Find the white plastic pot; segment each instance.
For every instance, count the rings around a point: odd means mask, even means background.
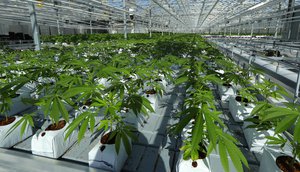
[[[9,148],[20,142],[24,140],[33,134],[32,132],[32,128],[29,124],[26,128],[24,133],[22,137],[20,137],[21,130],[21,126],[23,125],[20,125],[14,130],[5,138],[6,135],[10,128],[20,120],[21,120],[21,117],[19,117],[15,116],[16,119],[10,124],[4,126],[0,126],[0,147],[5,148]]]
[[[189,139],[187,138],[191,135],[192,131],[193,124],[191,123],[195,121],[193,118],[183,129],[181,135],[181,139],[184,140]]]
[[[261,83],[263,83],[263,79],[266,79],[264,75],[261,75],[259,73],[256,77],[256,82]]]
[[[107,80],[109,79],[105,78],[99,78],[101,79],[97,79],[97,81],[100,85],[101,84],[107,88],[111,86],[111,82]]]
[[[276,133],[272,130],[262,131],[258,131],[254,128],[246,128],[253,123],[245,121],[243,125],[245,139],[246,139],[248,146],[250,150],[251,151],[260,154],[264,153],[263,152],[263,148],[266,144],[267,140],[266,136],[272,136]]]
[[[136,116],[132,110],[127,111],[129,112],[122,111],[120,115],[123,117],[124,117],[124,121],[129,124],[134,126],[136,127],[140,126],[138,125],[139,123],[141,127],[142,126],[146,123],[149,117],[144,115],[145,114],[139,114]]]
[[[95,108],[97,107],[91,107],[84,105],[80,107],[79,108],[77,111],[76,109],[74,114],[76,119],[80,114],[81,114],[86,111],[89,111],[93,113],[94,111],[95,113],[97,109]],[[96,116],[95,117],[95,126],[97,126],[104,117],[104,109],[102,109],[98,112],[100,113]],[[88,128],[90,128],[90,123],[88,123]]]
[[[150,101],[151,105],[155,112],[157,110],[158,96],[157,94],[144,94],[143,96]]]
[[[37,133],[32,137],[31,144],[32,153],[34,154],[51,158],[58,158],[62,155],[75,143],[77,139],[77,135],[78,131],[76,130],[70,135],[66,141],[64,141],[66,130],[70,123],[66,123],[66,124],[62,129],[58,130],[45,131],[44,129],[41,133]]]
[[[22,101],[22,98],[27,98],[29,97],[29,93],[28,95],[26,94],[21,94],[23,95],[19,95],[18,97],[12,99],[12,106],[10,108],[11,110],[7,112],[8,117],[9,116],[12,116],[22,112],[31,107],[31,105],[24,104]]]
[[[255,76],[251,76],[249,80],[251,84],[254,84],[252,85],[256,84],[256,80]]]
[[[220,155],[215,151],[214,151],[209,155],[208,160],[209,158],[210,170],[212,172],[225,172],[221,162]],[[232,172],[237,172],[229,156],[228,155],[229,171]]]
[[[167,81],[164,79],[160,79],[163,81],[156,81],[159,82],[164,90],[168,89],[167,88]]]
[[[224,70],[220,69],[218,70],[216,70],[214,71],[220,74],[224,74],[225,73]]]
[[[122,168],[124,164],[128,157],[124,146],[122,141],[121,140],[120,147],[118,155],[115,148],[115,144],[102,144],[99,140],[99,143],[95,145],[88,155],[89,166],[92,167],[110,171],[114,171],[116,172],[121,171]]]
[[[192,164],[193,161],[191,159],[187,160],[183,160],[183,152],[181,152],[178,159],[176,166],[176,171],[179,172],[211,172],[210,169],[210,165],[208,159],[208,158],[203,159],[199,159],[195,162],[197,162],[197,167],[193,167]]]
[[[229,99],[230,97],[234,97],[236,95],[223,94],[225,95],[222,95],[220,96],[221,100],[221,104],[222,108],[228,109],[229,107]]]
[[[176,167],[176,171],[181,172],[191,172],[195,171],[206,172],[225,172],[223,168],[219,154],[214,151],[205,159],[200,159],[196,161],[197,163],[197,167],[193,167],[192,164],[193,161],[191,160],[183,160],[183,152],[180,153],[178,163],[177,161]],[[228,159],[230,172],[237,172],[229,156]]]
[[[164,75],[162,74],[158,74],[158,75],[162,81],[158,81],[162,84],[162,87],[166,90],[168,82],[166,80]]]
[[[250,103],[247,103],[246,105],[235,100],[235,97],[229,97],[229,111],[230,111],[233,118],[235,122],[242,122],[245,118],[249,116],[254,107],[254,105]]]
[[[229,86],[231,87],[220,85],[218,85],[218,90],[221,100],[221,104],[223,108],[228,108],[229,106],[229,99],[231,96],[235,96],[236,92],[236,90],[234,86]]]
[[[219,95],[235,95],[236,94],[236,90],[232,84],[232,86],[228,86],[218,85],[218,89]]]
[[[267,148],[266,146],[263,152],[262,158],[260,162],[260,165],[259,172],[281,172],[283,171],[279,169],[276,163],[276,159],[277,157],[285,155],[292,156],[291,152],[291,148],[287,147],[284,147],[284,151],[283,151],[278,147],[277,149]]]

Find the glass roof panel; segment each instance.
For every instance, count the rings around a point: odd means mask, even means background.
[[[114,23],[122,27],[125,12],[128,22],[140,24],[147,28],[151,19],[152,28],[163,29],[174,29],[179,32],[185,31],[190,32],[206,31],[209,29],[231,26],[243,22],[252,22],[261,18],[281,15],[283,14],[281,10],[287,8],[287,0],[0,0],[0,20],[30,23],[28,4],[34,3],[36,7],[37,16],[39,24],[54,26],[58,24],[62,27],[75,28],[82,27],[105,28],[109,28],[110,24]],[[300,5],[300,0],[295,0],[295,5]]]

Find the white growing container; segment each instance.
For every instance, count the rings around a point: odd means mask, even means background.
[[[266,137],[267,136],[272,136],[276,133],[272,130],[260,131],[258,131],[254,128],[246,128],[253,123],[245,121],[243,125],[244,135],[247,142],[248,146],[250,150],[251,151],[260,154],[264,153],[263,152],[263,148],[268,140]],[[261,158],[260,156],[259,159]]]
[[[97,79],[97,81],[100,85],[101,84],[107,88],[111,86],[111,82],[106,78],[99,78],[101,79]]]
[[[162,74],[157,75],[159,76],[162,81],[159,81],[162,85],[164,89],[165,90],[166,90],[168,83],[166,80],[164,75]]]
[[[235,97],[230,97],[229,100],[229,111],[230,111],[233,118],[235,122],[241,122],[248,117],[255,106],[251,103],[247,103],[247,106],[237,101],[236,101]]]
[[[32,153],[34,154],[51,158],[58,158],[62,155],[75,143],[77,139],[77,135],[78,131],[76,130],[68,137],[66,141],[64,141],[66,130],[70,123],[66,123],[66,124],[62,129],[58,130],[45,131],[44,129],[41,133],[37,133],[32,137],[31,144]]]
[[[200,159],[196,161],[198,165],[195,169],[192,165],[192,160],[183,160],[183,153],[181,152],[179,156],[179,159],[176,165],[176,171],[181,172],[199,171],[204,172],[224,172],[220,157],[217,151],[212,151],[210,155],[208,157],[204,159]],[[189,135],[190,134],[187,133],[192,132],[192,125],[190,122],[183,130],[181,134],[182,140],[186,140],[187,139]],[[229,164],[230,172],[236,172],[236,170],[229,156],[228,155],[228,160]]]
[[[32,128],[29,124],[25,129],[25,131],[22,137],[20,137],[21,130],[21,126],[23,125],[20,125],[14,130],[5,138],[6,135],[10,128],[20,120],[21,120],[21,117],[19,117],[15,116],[16,119],[10,124],[4,126],[0,126],[0,147],[5,148],[9,148],[18,143],[24,140],[33,134],[32,129]]]
[[[99,140],[99,143],[95,145],[88,155],[89,166],[92,167],[110,171],[120,172],[124,164],[128,157],[128,156],[122,141],[121,140],[120,147],[118,155],[115,148],[115,144],[102,144]]]
[[[260,74],[256,76],[256,82],[261,83],[263,83],[263,79],[268,79],[263,75]]]
[[[220,96],[221,100],[221,104],[222,108],[228,109],[229,107],[229,98],[235,96],[233,95],[225,94]]]
[[[228,86],[218,85],[218,90],[220,95],[235,95],[236,94],[236,90],[232,84],[232,86]]]
[[[157,110],[158,98],[158,94],[157,93],[155,94],[144,94],[143,96],[150,101],[151,105],[155,112]]]
[[[200,172],[225,172],[223,168],[219,154],[215,151],[213,151],[208,157],[204,159],[200,159],[195,162],[197,162],[197,166],[196,168],[192,166],[192,160],[183,160],[183,152],[180,153],[178,163],[177,161],[176,167],[176,171],[181,172],[191,172],[195,171]],[[229,156],[228,158],[229,168],[230,172],[237,172]]]
[[[225,172],[221,162],[220,155],[216,152],[219,150],[215,151],[216,150],[212,151],[210,155],[208,156],[210,167],[210,171],[213,172]],[[233,163],[230,158],[228,154],[229,171],[232,172],[237,172],[233,164]],[[216,147],[218,148],[218,144]]]
[[[163,89],[166,90],[167,88],[168,83],[167,82],[165,79],[162,79],[162,81],[157,81],[161,83],[159,84],[161,84]]]
[[[197,167],[193,167],[192,164],[193,161],[191,159],[187,160],[184,160],[183,157],[183,152],[180,152],[178,160],[176,166],[176,171],[179,172],[195,172],[199,171],[204,172],[210,172],[210,170],[208,158],[202,159],[200,159],[196,160],[197,164]],[[193,119],[183,130],[181,134],[181,136],[182,140],[186,140],[190,134],[188,133],[192,132],[192,123],[190,123],[194,121]]]
[[[223,108],[228,108],[229,100],[230,97],[236,95],[236,90],[234,86],[231,86],[227,87],[229,86],[218,85],[218,90],[221,100],[221,104]]]
[[[124,121],[129,124],[134,126],[137,127],[140,125],[140,126],[144,126],[144,123],[146,123],[149,117],[144,115],[145,114],[141,114],[135,115],[133,111],[131,110],[127,111],[129,112],[121,111],[121,116],[125,117],[124,118]]]
[[[76,109],[74,114],[76,119],[80,114],[81,114],[86,111],[89,111],[93,113],[94,112],[96,112],[96,107],[91,107],[84,105],[80,107],[79,108],[77,111]],[[97,126],[104,117],[104,109],[102,109],[98,112],[100,113],[96,116],[95,117],[95,126],[93,127]],[[88,123],[88,128],[90,128],[90,123]]]
[[[179,172],[211,172],[210,169],[210,165],[208,159],[209,158],[201,159],[196,160],[197,164],[197,167],[193,167],[192,164],[193,161],[191,159],[187,160],[183,160],[183,152],[181,152],[178,159],[176,166],[176,171]]]
[[[19,94],[19,96],[12,99],[12,104],[10,108],[10,111],[7,112],[7,115],[10,116],[15,115],[24,111],[32,106],[33,105],[23,103],[22,99],[25,98],[30,98],[31,91],[33,90],[35,86],[32,84],[27,84],[25,85],[17,91],[17,94]]]
[[[285,151],[282,151],[278,146],[277,149],[265,147],[263,152],[261,161],[260,162],[259,172],[281,172],[283,171],[279,169],[276,163],[276,158],[280,156],[289,155],[287,156],[292,156],[292,151],[290,147],[288,146],[286,146],[282,149]]]

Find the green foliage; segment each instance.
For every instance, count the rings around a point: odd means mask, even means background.
[[[3,58],[3,62],[8,65],[0,69],[0,73],[5,73],[6,79],[0,81],[0,98],[5,100],[0,112],[7,111],[10,106],[9,102],[13,94],[28,82],[37,86],[31,91],[39,95],[29,102],[42,108],[45,116],[50,118],[54,124],[62,118],[69,122],[66,132],[65,139],[69,137],[73,131],[78,130],[78,142],[84,138],[84,134],[89,127],[91,132],[97,129],[110,132],[110,139],[115,138],[115,148],[118,153],[122,143],[129,155],[131,148],[131,141],[137,138],[134,133],[136,129],[125,122],[124,117],[132,111],[135,115],[146,115],[154,110],[146,98],[141,95],[148,89],[152,89],[162,96],[165,90],[161,80],[180,85],[185,85],[188,90],[185,102],[185,109],[177,115],[181,118],[179,123],[172,126],[170,131],[176,134],[181,133],[184,128],[191,125],[191,131],[182,149],[185,158],[197,159],[199,150],[204,151],[209,154],[214,150],[218,150],[225,170],[229,172],[228,155],[233,161],[234,165],[238,171],[242,170],[242,163],[247,166],[247,162],[236,146],[237,140],[224,132],[225,126],[219,116],[220,112],[216,110],[214,97],[210,85],[226,82],[236,83],[242,81],[247,85],[248,73],[236,67],[232,68],[233,63],[215,49],[202,38],[194,34],[180,34],[162,37],[158,34],[153,34],[153,39],[148,39],[149,34],[128,34],[129,40],[123,40],[123,35],[117,34],[88,34],[84,35],[72,35],[46,36],[41,39],[46,42],[61,42],[56,45],[46,46],[39,52],[27,51],[20,53],[12,52]],[[89,109],[80,114],[73,120],[65,107],[70,106],[77,109],[78,105],[91,102]],[[21,121],[13,127],[33,125],[31,115],[23,117]],[[95,118],[100,115],[104,116],[99,125],[95,128]],[[222,75],[214,70],[218,68],[222,69],[226,72]],[[16,64],[16,57],[23,63]],[[69,43],[69,45],[59,44],[63,42]]]
[[[246,159],[243,154],[236,145],[237,141],[237,140],[230,135],[226,133],[224,133],[220,130],[218,130],[220,138],[219,136],[219,140],[220,139],[218,143],[219,145],[219,147],[221,162],[223,166],[225,171],[228,172],[230,171],[228,161],[228,156],[229,156],[236,170],[241,172],[243,171],[243,167],[242,164],[249,168],[248,165],[248,163]]]
[[[262,118],[263,123],[264,122],[272,122],[274,123],[275,133],[279,136],[280,133],[288,132],[286,131],[290,130],[292,131],[293,139],[291,140],[291,144],[293,148],[293,152],[294,156],[299,158],[300,156],[300,151],[299,147],[300,139],[300,109],[298,104],[294,103],[286,103],[286,107],[272,107],[265,110],[266,115]],[[271,137],[269,142],[272,144],[280,144],[282,148],[283,146],[286,142],[283,138],[277,138]]]
[[[205,152],[209,155],[215,149],[220,155],[221,161],[225,171],[230,172],[228,158],[231,159],[237,171],[243,171],[243,164],[248,167],[248,164],[244,156],[236,145],[238,141],[228,134],[224,132],[225,125],[219,117],[220,112],[215,108],[215,98],[209,84],[220,84],[223,82],[232,82],[235,78],[230,77],[236,77],[236,81],[240,80],[239,75],[235,74],[230,76],[226,75],[221,75],[213,70],[209,70],[213,64],[213,61],[206,62],[209,58],[205,56],[198,58],[191,56],[192,57],[182,64],[181,71],[174,84],[180,85],[185,84],[187,90],[184,105],[184,110],[176,115],[181,119],[177,124],[172,125],[169,130],[171,134],[178,134],[182,133],[184,129],[188,129],[185,133],[188,137],[185,139],[184,144],[181,149],[184,153],[182,158],[195,160],[199,159],[198,155],[198,151],[204,151],[202,145],[208,148]],[[223,80],[225,76],[228,78]]]
[[[85,41],[92,42],[99,42],[110,41],[115,40],[115,41],[124,39],[124,35],[122,34],[78,34],[76,35],[65,35],[51,36],[43,35],[41,38],[42,41],[47,42],[58,42],[63,43],[61,42],[72,43],[81,43]],[[134,40],[145,39],[149,39],[149,34],[128,34],[128,40]],[[161,34],[157,33],[153,33],[152,36],[152,38],[156,38],[161,37]]]

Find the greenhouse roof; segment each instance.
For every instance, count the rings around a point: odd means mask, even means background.
[[[280,10],[287,7],[287,2],[283,0],[2,0],[0,3],[0,20],[5,21],[9,21],[30,23],[30,15],[28,5],[35,4],[38,25],[43,25],[68,28],[82,28],[105,29],[112,25],[120,27],[124,24],[124,12],[126,16],[127,23],[134,23],[144,25],[149,28],[150,22],[153,29],[164,30],[176,29],[176,31],[182,31],[195,32],[204,31],[216,27],[223,27],[229,23],[232,25],[237,22],[243,22],[250,23],[254,21],[254,15],[256,20],[267,17],[271,18],[282,14]],[[295,0],[295,5],[300,4],[299,0]]]

